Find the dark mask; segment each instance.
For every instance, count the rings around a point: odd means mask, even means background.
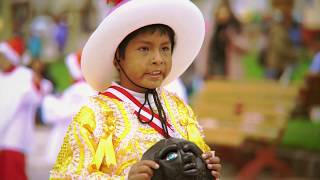
[[[160,141],[147,150],[142,156],[142,160],[152,160],[156,162],[160,165],[159,169],[154,170],[154,175],[151,180],[211,180],[215,178],[211,175],[211,171],[207,169],[206,164],[201,157],[203,153],[201,149],[195,144],[189,141],[181,139],[173,138],[165,139]]]

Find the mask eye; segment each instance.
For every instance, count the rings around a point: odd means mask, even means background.
[[[169,145],[166,147],[160,150],[159,154],[159,158],[162,160],[166,160],[171,161],[177,158],[178,156],[178,148],[176,144],[172,144],[170,145]]]
[[[173,160],[177,159],[178,155],[177,152],[170,152],[166,155],[165,160],[169,161],[173,161]]]

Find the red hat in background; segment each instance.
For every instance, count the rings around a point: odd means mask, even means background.
[[[81,65],[80,67],[81,62],[81,58],[82,50],[79,51],[74,53],[69,54],[66,58],[66,60],[65,62],[70,75],[73,79],[74,81],[78,81],[83,80],[83,76],[81,70]]]
[[[1,42],[0,45],[0,53],[4,54],[9,61],[14,65],[16,65],[20,63],[22,55],[24,54],[25,48],[25,44],[23,38],[19,37],[14,37],[5,42]]]
[[[113,3],[115,6],[122,2],[124,0],[106,0],[107,5],[108,4]]]

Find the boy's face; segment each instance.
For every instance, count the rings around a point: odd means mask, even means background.
[[[167,34],[162,34],[158,31],[152,32],[154,33],[148,32],[139,34],[129,42],[125,50],[125,55],[123,59],[120,59],[120,64],[125,72],[132,81],[140,86],[151,89],[159,88],[163,81],[167,76],[171,69],[172,63],[172,56],[171,43],[169,38]],[[143,92],[146,90],[136,86],[128,80],[121,70],[120,72],[120,84],[125,87],[131,90],[138,92]]]

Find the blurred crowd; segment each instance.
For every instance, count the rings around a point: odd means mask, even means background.
[[[81,50],[87,37],[108,12],[120,1],[112,1],[96,0],[49,1],[31,0],[1,0],[0,5],[0,64],[1,104],[0,111],[2,115],[0,123],[0,162],[8,162],[8,157],[17,159],[21,164],[21,169],[17,168],[10,171],[24,171],[25,157],[30,150],[36,121],[38,126],[49,126],[52,135],[48,141],[47,151],[47,164],[53,164],[61,145],[67,126],[74,115],[89,96],[97,93],[84,81],[80,68],[81,56]],[[295,100],[295,105],[289,115],[293,117],[303,117],[309,119],[319,119],[320,105],[320,1],[316,0],[301,1],[287,0],[258,0],[253,2],[248,0],[222,0],[218,1],[204,0],[193,0],[201,8],[206,19],[206,37],[201,53],[188,71],[174,84],[167,87],[181,95],[187,101],[192,99],[193,95],[199,91],[207,81],[221,80],[230,81],[241,81],[255,77],[249,77],[256,68],[260,70],[259,79],[271,81],[287,86],[294,84],[294,77],[303,63],[308,65],[302,74],[298,86],[299,92]],[[62,64],[68,73],[52,70],[57,64]],[[252,61],[253,66],[246,65],[249,57],[254,57]],[[66,86],[59,88],[60,79],[65,82]]]

